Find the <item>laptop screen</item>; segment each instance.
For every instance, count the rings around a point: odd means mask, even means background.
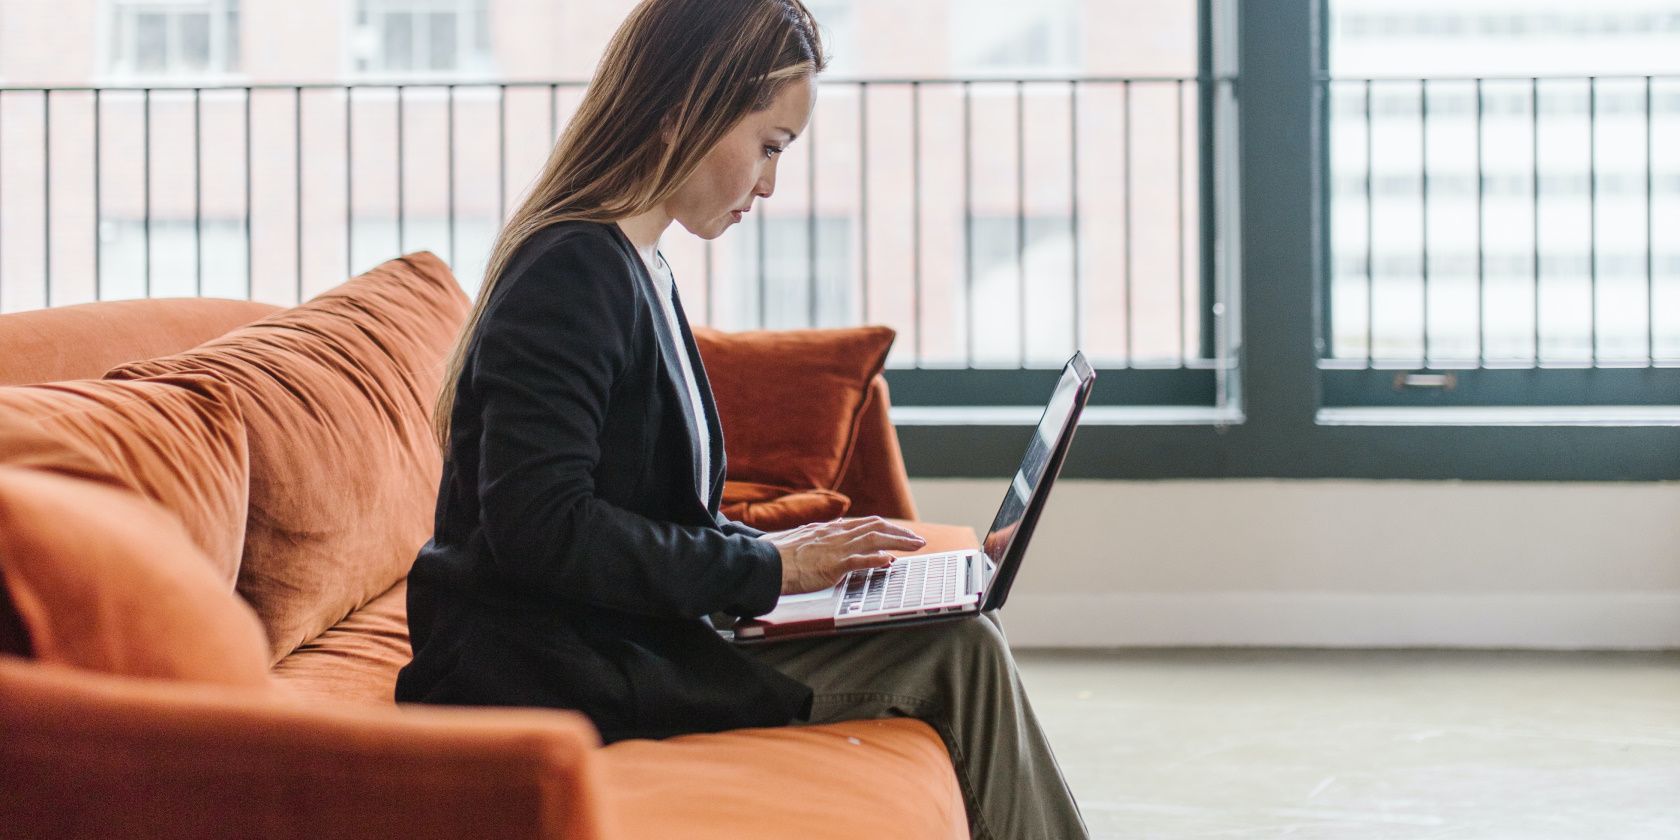
[[[1072,421],[1081,380],[1073,365],[1065,367],[1027,450],[983,543],[983,553],[995,563],[1001,564],[1013,542],[1031,499],[1043,480],[1053,451],[1066,426]]]

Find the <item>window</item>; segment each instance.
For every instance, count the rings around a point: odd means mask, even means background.
[[[1063,75],[1077,72],[1081,64],[1079,7],[1071,0],[1043,0],[1025,4],[1016,0],[966,0],[959,5],[954,3],[951,16],[953,59],[957,75]]]
[[[106,75],[117,78],[167,79],[176,78],[193,79],[240,71],[239,0],[108,0],[106,11],[107,45],[104,66]]]
[[[854,76],[862,66],[856,51],[857,45],[853,0],[810,0],[804,4],[817,21],[829,60],[826,72],[840,78]]]
[[[487,0],[356,0],[350,43],[352,68],[357,75],[385,77],[431,77],[489,73],[492,66]]]
[[[1680,3],[1660,15],[1650,2],[1610,1],[1566,9],[1533,8],[1490,0],[1442,6],[1372,0],[1332,0],[1326,118],[1329,125],[1327,274],[1328,340],[1323,359],[1327,404],[1428,405],[1644,404],[1680,402],[1680,381],[1661,369],[1680,363],[1680,254],[1657,237],[1680,204],[1680,162],[1665,143],[1680,107],[1680,81],[1646,74],[1680,70],[1671,39],[1680,23]]]
[[[759,221],[742,224],[732,250],[731,264],[737,268],[729,279],[730,291],[718,290],[718,304],[726,300],[732,311],[715,312],[720,322],[736,329],[754,327],[777,329],[848,325],[858,322],[859,308],[853,251],[854,221],[849,217],[821,216],[814,218],[764,215]],[[814,226],[816,237],[814,246],[810,235]]]

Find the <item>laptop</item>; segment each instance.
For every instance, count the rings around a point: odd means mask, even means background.
[[[903,555],[887,568],[854,570],[832,587],[812,593],[782,596],[771,613],[737,622],[730,630],[719,631],[740,645],[877,630],[888,627],[947,621],[1002,607],[1024,557],[1031,536],[1073,438],[1078,421],[1096,377],[1082,353],[1076,352],[1065,366],[1018,469],[980,548],[936,553]]]

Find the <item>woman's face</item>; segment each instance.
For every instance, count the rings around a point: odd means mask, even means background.
[[[804,130],[810,117],[815,97],[815,78],[808,76],[784,85],[767,110],[752,112],[740,120],[704,157],[698,167],[665,204],[674,220],[701,239],[715,239],[751,209],[754,196],[769,197],[773,192],[780,153]]]

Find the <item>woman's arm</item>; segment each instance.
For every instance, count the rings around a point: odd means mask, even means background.
[[[553,245],[520,275],[507,277],[482,321],[470,368],[483,422],[478,483],[483,531],[498,571],[513,584],[552,596],[639,614],[694,618],[720,611],[742,616],[761,615],[774,607],[781,590],[781,558],[777,547],[748,534],[654,520],[601,501],[595,496],[592,475],[600,457],[599,442],[610,393],[630,362],[638,309],[630,276],[615,242],[604,236],[581,230]]]

